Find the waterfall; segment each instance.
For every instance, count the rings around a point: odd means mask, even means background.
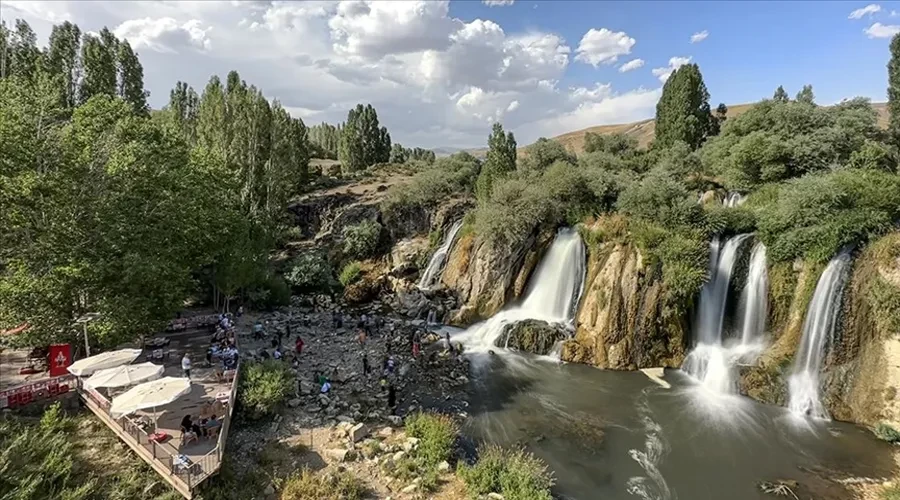
[[[809,415],[820,418],[829,418],[819,398],[819,373],[825,353],[832,338],[840,311],[843,292],[849,273],[851,258],[850,249],[844,249],[830,261],[818,281],[804,321],[801,342],[795,357],[792,373],[788,380],[789,390],[789,407],[792,412],[801,415]]]
[[[496,342],[502,333],[506,324],[527,319],[543,320],[549,323],[560,323],[572,325],[582,290],[585,272],[585,251],[583,243],[576,230],[569,228],[562,228],[558,232],[549,250],[541,261],[529,282],[525,298],[520,305],[511,307],[500,312],[486,321],[473,326],[459,335],[459,339],[467,346],[467,350],[484,351],[497,348]]]
[[[767,300],[768,296],[768,282],[766,262],[766,247],[760,242],[756,242],[753,247],[749,266],[747,282],[742,292],[739,314],[741,329],[741,345],[750,346],[758,343],[765,329],[768,310]]]
[[[453,224],[447,233],[441,245],[435,252],[431,258],[427,267],[421,277],[418,286],[421,289],[426,290],[433,286],[439,277],[443,269],[448,254],[458,232],[462,226],[463,221],[459,220]]]
[[[682,369],[701,382],[702,386],[714,393],[730,393],[735,391],[735,383],[733,373],[733,366],[741,355],[740,350],[728,349],[722,346],[724,319],[731,277],[740,247],[749,238],[751,234],[742,234],[730,238],[722,246],[718,237],[710,245],[710,278],[702,290],[694,330],[698,343],[685,359]]]
[[[723,205],[726,207],[735,207],[740,205],[745,201],[745,197],[739,193],[735,192],[729,192],[723,200]]]

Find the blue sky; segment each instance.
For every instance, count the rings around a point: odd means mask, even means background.
[[[508,0],[315,1],[306,2],[149,0],[137,2],[0,0],[0,17],[10,23],[16,18],[28,20],[44,45],[54,23],[70,20],[89,33],[107,26],[136,49],[143,64],[152,107],[165,106],[169,90],[181,79],[200,91],[213,73],[223,77],[232,69],[309,124],[341,121],[356,103],[372,103],[395,140],[409,146],[436,147],[482,147],[493,121],[515,132],[521,144],[592,126],[628,122],[652,117],[667,73],[689,60],[700,65],[713,103],[741,104],[769,97],[780,84],[793,96],[806,82],[813,85],[818,103],[828,105],[857,95],[885,101],[889,36],[900,31],[900,2],[613,2]],[[691,44],[692,35],[706,32],[706,38]],[[635,69],[621,71],[629,61]]]

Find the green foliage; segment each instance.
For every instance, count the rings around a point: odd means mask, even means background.
[[[811,85],[804,85],[801,90],[796,96],[796,102],[803,104],[810,105],[814,105],[814,95],[813,90]]]
[[[275,414],[293,391],[295,383],[294,376],[288,364],[278,360],[269,360],[262,362],[247,362],[243,368],[240,380],[239,395],[238,399],[242,415],[252,420],[260,419]]]
[[[656,122],[654,147],[667,147],[679,141],[687,144],[693,149],[697,149],[713,129],[714,117],[710,114],[709,95],[698,66],[694,64],[687,64],[673,71],[664,85],[662,95],[656,107]]]
[[[290,304],[291,292],[290,287],[284,279],[278,276],[270,276],[258,285],[247,290],[247,298],[252,308],[259,310],[273,310],[279,307],[287,306]]]
[[[416,458],[422,461],[423,466],[429,469],[434,468],[441,462],[449,459],[457,437],[458,427],[455,421],[449,416],[441,414],[419,412],[406,418],[405,425],[407,434],[420,440],[416,454]]]
[[[343,125],[336,126],[326,123],[322,123],[309,128],[309,138],[311,147],[313,151],[312,157],[319,158],[336,160],[338,157],[338,152]]]
[[[896,158],[892,150],[886,145],[880,142],[867,139],[860,149],[852,152],[849,157],[848,166],[854,168],[876,170],[881,170],[889,172],[897,172],[897,163]]]
[[[391,149],[391,139],[385,127],[379,127],[377,113],[370,103],[365,106],[358,104],[355,108],[349,111],[347,120],[342,127],[338,149],[338,159],[340,160],[345,173],[358,171],[375,164],[389,161]]]
[[[554,140],[547,139],[542,137],[537,140],[534,144],[530,145],[526,148],[524,159],[518,163],[519,170],[532,170],[543,171],[551,165],[559,161],[574,164],[576,163],[575,155],[567,151],[563,145]]]
[[[774,94],[772,100],[776,102],[782,103],[786,103],[790,100],[788,95],[783,86],[779,85]]]
[[[900,486],[892,485],[892,486],[884,486],[879,494],[879,500],[900,500]]]
[[[382,228],[381,224],[373,220],[365,220],[353,225],[344,226],[342,233],[343,239],[343,251],[346,256],[350,258],[361,259],[371,257],[377,249]]]
[[[449,198],[456,196],[465,196],[471,194],[480,169],[480,162],[470,154],[462,152],[435,161],[434,165],[419,172],[407,183],[394,186],[389,189],[382,203],[382,209],[386,221],[401,220],[404,216],[419,210],[429,210]]]
[[[889,425],[885,423],[879,423],[873,431],[878,438],[885,441],[896,444],[896,443],[900,443],[900,433],[895,429]]]
[[[635,218],[654,223],[670,228],[700,226],[703,222],[703,211],[682,183],[662,172],[652,172],[639,181],[629,185],[620,195],[617,204],[620,211]]]
[[[280,498],[282,500],[362,500],[366,495],[367,491],[364,483],[349,471],[345,470],[315,474],[305,467],[300,473],[292,476],[286,480],[282,488]]]
[[[479,175],[476,186],[476,192],[479,199],[484,200],[490,199],[494,181],[515,170],[517,154],[516,141],[512,132],[505,134],[501,123],[494,123],[491,134],[488,139],[488,149],[487,157]]]
[[[473,498],[493,493],[502,494],[504,498],[511,500],[549,500],[553,498],[550,491],[555,481],[544,462],[523,449],[508,450],[495,446],[489,446],[481,450],[478,461],[473,466],[461,465],[458,470],[458,474],[466,484],[469,493]]]
[[[327,260],[320,254],[311,252],[299,255],[292,263],[288,271],[285,275],[285,280],[292,286],[299,291],[308,292],[320,291],[325,290],[332,286],[333,280],[333,272],[331,267]]]
[[[361,277],[361,269],[359,261],[353,261],[344,266],[339,276],[339,282],[344,286],[350,285],[358,281]]]
[[[758,209],[759,236],[767,247],[769,258],[775,261],[787,261],[800,257],[819,262],[828,261],[843,245],[863,242],[888,230],[900,214],[900,178],[880,171],[864,170],[839,170],[828,173],[806,176],[778,186],[777,200]]]
[[[890,59],[887,66],[888,76],[888,104],[887,104],[889,119],[888,133],[892,142],[895,146],[900,145],[900,36],[894,35],[890,44]]]

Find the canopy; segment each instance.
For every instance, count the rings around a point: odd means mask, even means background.
[[[189,393],[191,389],[191,384],[189,378],[165,377],[160,379],[143,383],[132,388],[119,396],[114,397],[110,409],[110,413],[113,418],[118,418],[142,409],[154,408],[168,404]]]
[[[98,371],[119,366],[128,364],[135,360],[142,352],[140,349],[123,349],[115,351],[110,351],[76,361],[72,365],[68,367],[69,372],[79,377],[88,376]]]
[[[110,388],[131,386],[142,382],[159,379],[162,375],[165,368],[161,365],[157,365],[150,362],[147,362],[135,365],[124,365],[95,372],[92,376],[85,381],[85,386],[89,388],[95,388],[106,387]]]

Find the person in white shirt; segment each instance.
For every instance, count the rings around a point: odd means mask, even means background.
[[[189,355],[185,353],[181,361],[182,368],[185,376],[190,380],[191,362]]]

